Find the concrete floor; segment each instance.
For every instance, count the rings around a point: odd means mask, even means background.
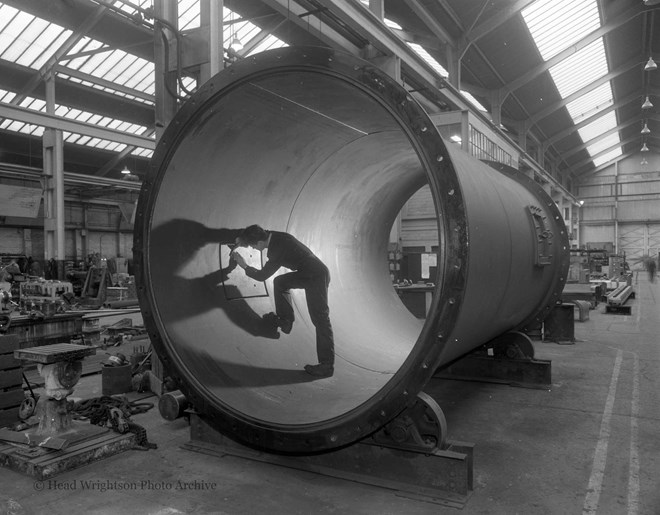
[[[536,343],[536,358],[552,360],[553,385],[547,389],[527,389],[493,384],[450,380],[433,380],[425,390],[439,402],[446,414],[451,439],[475,443],[475,488],[462,510],[399,496],[392,491],[230,456],[220,457],[191,452],[181,447],[190,439],[187,423],[182,419],[172,422],[163,420],[156,409],[133,420],[147,428],[149,439],[159,445],[157,450],[129,451],[60,475],[51,482],[36,483],[31,478],[0,468],[0,514],[115,514],[255,514],[442,514],[600,514],[659,515],[660,507],[660,282],[650,283],[642,273],[635,280],[636,299],[632,303],[632,316],[605,314],[603,305],[590,312],[590,321],[576,323],[576,344]],[[86,398],[100,395],[100,375],[84,378],[75,394]],[[84,481],[100,485],[109,483],[135,485],[134,491],[85,489]],[[206,485],[210,490],[183,491],[176,489],[179,481]]]

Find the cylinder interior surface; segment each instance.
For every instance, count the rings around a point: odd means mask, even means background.
[[[219,406],[266,425],[304,425],[326,421],[345,414],[371,400],[397,374],[419,340],[424,324],[407,311],[391,286],[386,251],[392,222],[408,197],[426,182],[425,171],[407,135],[391,114],[370,95],[337,77],[308,71],[266,74],[214,97],[201,114],[189,122],[166,165],[151,216],[148,258],[150,284],[164,343],[189,380]],[[291,334],[276,336],[259,318],[274,309],[271,278],[264,285],[246,280],[240,267],[223,277],[219,270],[227,264],[228,248],[220,243],[224,229],[237,229],[256,223],[268,230],[288,231],[309,247],[330,269],[329,304],[335,339],[335,376],[319,380],[305,373],[303,365],[317,363],[315,334],[301,289],[290,292],[296,318]],[[249,259],[259,260],[260,256],[253,250]]]

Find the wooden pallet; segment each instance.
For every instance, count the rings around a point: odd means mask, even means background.
[[[132,433],[119,434],[104,428],[87,423],[75,422],[75,429],[65,434],[61,437],[70,439],[71,443],[61,450],[55,450],[37,446],[33,447],[26,445],[0,443],[0,466],[22,473],[40,480],[47,479],[64,472],[134,448],[136,444],[136,435]],[[75,439],[70,435],[72,431],[80,434]]]
[[[20,341],[18,335],[0,335],[0,427],[6,427],[18,421],[18,409],[25,397],[22,386],[23,382],[22,370],[20,361],[14,357],[14,351],[19,349]]]

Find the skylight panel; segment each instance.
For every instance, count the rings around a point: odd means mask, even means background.
[[[548,60],[595,30],[600,27],[600,17],[596,0],[538,0],[520,12],[526,23],[544,61]]]
[[[151,158],[153,154],[153,151],[148,149],[141,148],[137,148],[130,153],[133,155],[135,155],[140,157]]]
[[[138,58],[129,68],[122,73],[121,79],[123,86],[134,89],[138,91],[145,92],[146,88],[154,85],[154,73],[155,71],[154,64],[145,60]]]
[[[117,66],[113,69],[114,77],[108,75],[104,78],[113,82],[121,83],[125,85],[136,73],[140,72],[142,68],[142,64],[136,56],[127,55],[127,56],[120,60]]]
[[[598,4],[597,0],[538,0],[520,12],[542,57],[546,61],[599,28],[601,24]],[[565,99],[608,74],[609,69],[602,37],[598,39],[550,68],[549,72],[561,97]],[[567,110],[574,123],[578,124],[583,120],[592,117],[614,103],[610,81],[588,92],[566,105]],[[579,131],[582,141],[587,143],[616,127],[616,115],[612,112],[600,117]],[[599,139],[587,147],[588,152],[593,155],[620,143],[620,135],[616,132],[606,137]],[[615,157],[616,153],[609,152],[593,162],[597,165]],[[619,145],[618,152],[622,152]]]
[[[56,104],[55,109],[56,114],[65,118],[88,123],[102,127],[115,128],[119,131],[135,134],[145,134],[149,128],[143,126],[112,118]],[[74,133],[62,131],[66,141],[77,144],[112,150],[119,152],[127,148],[126,144],[99,138],[94,138]],[[35,124],[26,124],[17,120],[5,119],[0,124],[0,128],[12,131],[41,136],[43,132],[43,127]],[[21,103],[22,107],[42,112],[46,112],[46,102],[30,97],[26,97]],[[7,102],[13,98],[13,94],[0,89],[0,100]]]
[[[92,115],[88,121],[88,123],[90,123],[96,125],[102,118],[102,116],[98,114],[92,114]]]
[[[117,78],[124,66],[125,59],[133,60],[129,55],[122,51],[115,50],[113,51],[100,53],[92,57],[89,61],[96,61],[98,64],[96,68],[92,73],[96,76],[112,82]]]
[[[116,130],[127,132],[128,132],[131,125],[130,123],[123,121],[125,122],[121,122],[117,127]]]
[[[11,102],[15,96],[16,96],[14,92],[10,92],[3,90],[0,89],[0,102],[7,103],[11,103]]]
[[[8,126],[8,130],[16,132],[28,132],[24,129],[26,129],[26,125],[25,123],[12,120]]]
[[[233,38],[234,36],[238,37],[241,41],[246,42],[253,38],[261,32],[261,29],[249,22],[241,22],[233,24],[233,30],[228,30],[225,38],[227,46],[228,46],[229,39]]]
[[[46,111],[46,102],[42,100],[30,97],[26,97],[21,103],[20,101],[20,106],[25,108],[32,109],[40,111]]]
[[[14,18],[19,12],[18,10],[8,5],[4,4],[0,4],[0,32],[4,32],[5,27],[11,23]]]
[[[48,28],[49,24],[47,21],[38,18],[34,18],[24,31],[7,52],[5,58],[23,66],[29,67],[39,56],[43,51],[45,45],[48,45],[49,42],[44,41],[43,36],[44,31]]]
[[[63,131],[63,141],[67,143],[74,143],[80,139],[80,135],[71,133],[67,131]]]
[[[84,55],[77,58],[76,55],[83,53],[96,51],[104,47],[104,44],[99,41],[93,40],[87,37],[83,37],[70,51],[67,55],[72,57],[63,59],[60,64],[76,70],[80,70],[86,64],[90,57],[90,55]]]
[[[38,41],[33,44],[37,48],[41,48],[41,53],[29,66],[35,69],[40,69],[55,53],[72,33],[70,30],[66,30],[54,24],[50,24]]]
[[[79,111],[77,115],[76,116],[76,120],[89,123],[88,121],[91,117],[93,113]]]
[[[423,59],[438,73],[444,78],[448,77],[448,73],[444,67],[433,58],[421,45],[415,43],[407,42],[408,46],[411,48]]]
[[[562,98],[565,98],[597,79],[608,73],[608,69],[602,37],[591,44],[552,67],[549,71],[555,83]]]
[[[249,56],[261,52],[272,49],[285,47],[290,46],[273,35],[269,35],[260,42],[252,51],[247,54]]]
[[[200,2],[195,0],[179,0],[178,5],[178,26],[180,30],[191,29],[200,27]]]
[[[70,110],[69,108],[65,106],[59,105],[60,106],[56,106],[54,110],[54,114],[61,117],[66,117]]]
[[[96,147],[97,148],[104,149],[104,150],[109,146],[110,142],[111,141],[105,140],[101,140],[95,145]]]
[[[599,138],[594,144],[588,146],[587,150],[591,156],[593,156],[603,151],[620,143],[620,139],[618,133],[614,133],[607,136]]]
[[[593,160],[594,165],[597,167],[621,156],[622,154],[622,150],[619,146],[619,148],[613,150],[607,153],[602,156],[598,157]]]
[[[7,25],[0,36],[0,57],[9,61],[14,61],[37,35],[31,34],[26,30],[35,17],[23,12],[18,12],[13,18],[11,22]]]
[[[611,84],[608,82],[588,93],[569,103],[566,108],[576,124],[577,123],[597,113],[598,111],[610,106],[613,104]]]
[[[106,75],[111,74],[114,66],[120,61],[122,56],[116,54],[112,51],[108,50],[106,51],[102,51],[88,57],[87,61],[80,67],[80,71],[87,73],[96,77],[105,78]]]
[[[94,124],[103,127],[107,127],[112,121],[112,119],[106,116],[104,116]]]
[[[593,139],[617,126],[616,116],[614,112],[608,112],[598,118],[594,121],[579,129],[578,132],[584,142],[588,142]]]
[[[149,95],[155,95],[155,83],[153,75],[153,71],[146,75],[140,82],[133,85],[132,87],[137,90]],[[126,86],[131,87],[128,82]]]
[[[122,121],[116,119],[112,119],[106,126],[108,128],[109,128],[117,130],[120,125],[121,125]]]
[[[43,135],[44,131],[44,127],[37,125],[30,125],[28,124],[27,126],[29,130],[29,134],[35,136],[40,137]]]

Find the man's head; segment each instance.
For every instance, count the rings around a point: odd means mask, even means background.
[[[251,225],[242,232],[239,238],[245,244],[258,250],[264,250],[268,245],[269,233],[258,225]]]

